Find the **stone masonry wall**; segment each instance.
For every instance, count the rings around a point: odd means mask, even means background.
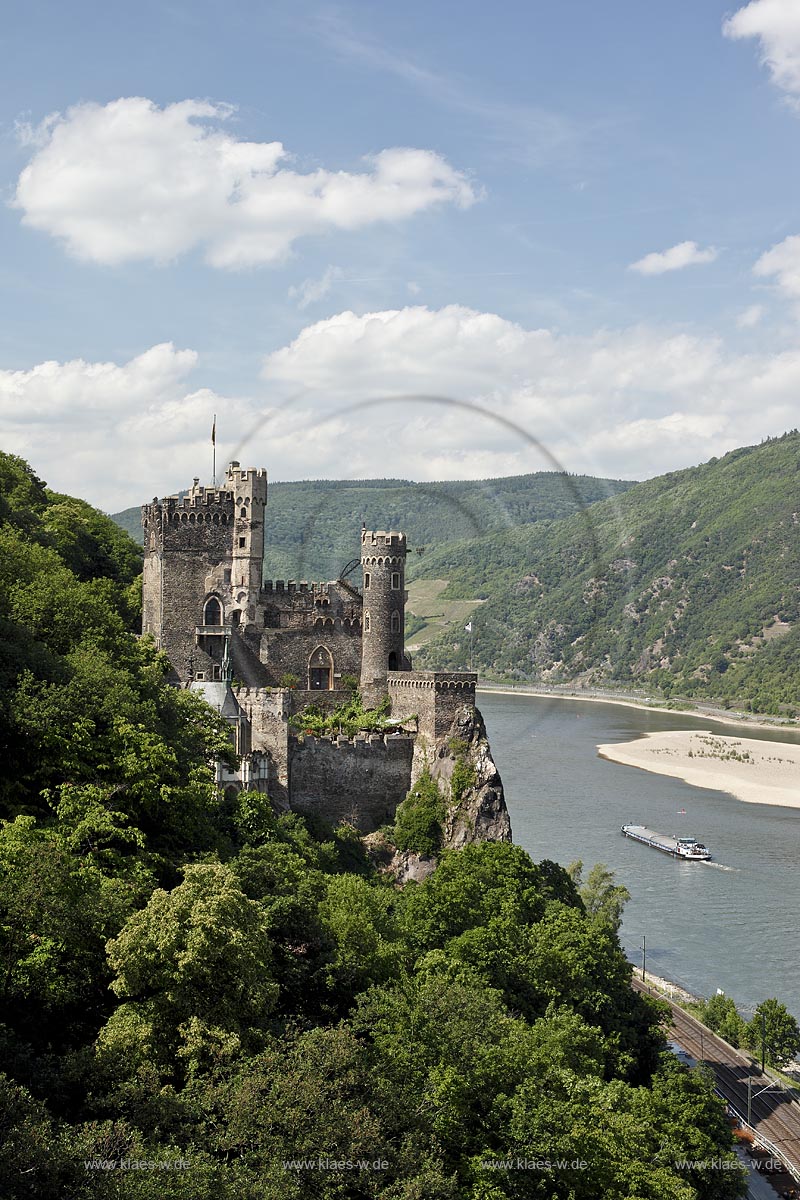
[[[315,651],[322,647],[330,653],[333,665],[333,684],[336,688],[344,675],[359,676],[361,668],[361,596],[355,589],[339,582],[313,583],[277,580],[264,582],[259,603],[262,614],[263,632],[258,653],[267,671],[270,682],[277,685],[284,674],[297,675],[300,688],[307,687],[309,662]]]
[[[270,757],[267,793],[280,809],[289,809],[289,719],[292,709],[292,694],[285,689],[274,689],[241,687],[233,689],[239,705],[251,723],[251,749],[259,751],[267,751]]]
[[[290,748],[291,809],[304,815],[319,814],[333,824],[345,822],[353,825],[363,833],[368,833],[393,820],[396,809],[410,789],[414,738],[409,736],[372,734],[352,739],[330,739],[307,736],[301,739],[291,739]]]

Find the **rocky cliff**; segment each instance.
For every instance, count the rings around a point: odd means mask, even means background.
[[[485,840],[512,841],[511,825],[499,772],[493,758],[482,715],[470,704],[457,710],[448,733],[430,745],[420,738],[414,749],[413,782],[427,770],[436,782],[445,803],[445,816],[442,826],[442,849],[459,848],[471,843]],[[381,835],[366,839],[371,852],[383,868],[393,874],[400,884],[412,880],[421,881],[433,872],[438,858],[394,849]]]

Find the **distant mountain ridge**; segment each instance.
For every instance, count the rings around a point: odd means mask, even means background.
[[[396,479],[271,482],[269,487],[265,549],[265,578],[309,580],[336,578],[344,565],[359,555],[359,533],[362,520],[371,528],[397,528],[407,532],[411,558],[415,564],[434,550],[452,542],[479,537],[491,531],[569,516],[582,508],[629,489],[633,482],[547,472],[485,480],[424,483]],[[138,506],[113,515],[113,519],[139,542],[143,539]]]
[[[710,697],[763,712],[783,713],[800,711],[800,434],[794,431],[756,446],[738,449],[708,463],[648,480],[564,520],[540,522],[448,546],[425,557],[416,570],[416,577],[449,580],[443,599],[487,598],[473,616],[473,661],[476,668],[493,677],[526,682],[583,680],[589,683],[652,688],[667,696]],[[464,669],[471,651],[464,633],[450,629],[429,640],[415,657],[415,667],[431,663]]]

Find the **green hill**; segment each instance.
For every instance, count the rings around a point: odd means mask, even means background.
[[[521,476],[475,481],[420,483],[402,480],[272,482],[269,489],[265,562],[265,578],[321,579],[336,578],[344,565],[359,554],[358,533],[362,520],[370,528],[399,528],[407,531],[412,557],[417,558],[444,544],[547,519],[566,517],[585,506],[627,490],[631,482],[540,472]],[[140,508],[130,508],[112,518],[141,542]]]
[[[706,464],[649,480],[565,520],[542,522],[461,542],[432,553],[414,570],[417,578],[449,580],[440,600],[486,598],[474,616],[474,663],[483,673],[513,681],[581,681],[660,690],[666,696],[711,697],[764,712],[796,711],[800,704],[800,434],[795,431],[753,447],[739,449]],[[460,625],[458,638],[446,630],[428,642],[415,658],[415,666],[466,667],[469,650]]]

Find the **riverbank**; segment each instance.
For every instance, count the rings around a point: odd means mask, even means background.
[[[671,731],[658,733],[645,733],[643,737],[627,743],[608,743],[597,746],[600,757],[622,764],[681,779],[690,785],[728,793],[745,802],[800,808],[800,744],[734,737],[699,731]]]
[[[704,703],[680,708],[670,707],[667,702],[655,702],[619,693],[572,691],[564,689],[544,689],[540,687],[519,685],[502,685],[494,683],[478,684],[477,692],[481,693],[510,696],[517,695],[546,699],[579,701],[583,703],[612,704],[644,711],[663,713],[675,712],[687,717],[738,726],[747,725],[754,729],[781,730],[800,733],[800,722],[787,718],[775,718],[718,708]]]
[[[702,1002],[701,998],[672,981],[646,970],[643,981],[642,976],[642,966],[629,959],[633,970],[634,979],[656,989],[669,999],[680,1004],[697,1004]]]

